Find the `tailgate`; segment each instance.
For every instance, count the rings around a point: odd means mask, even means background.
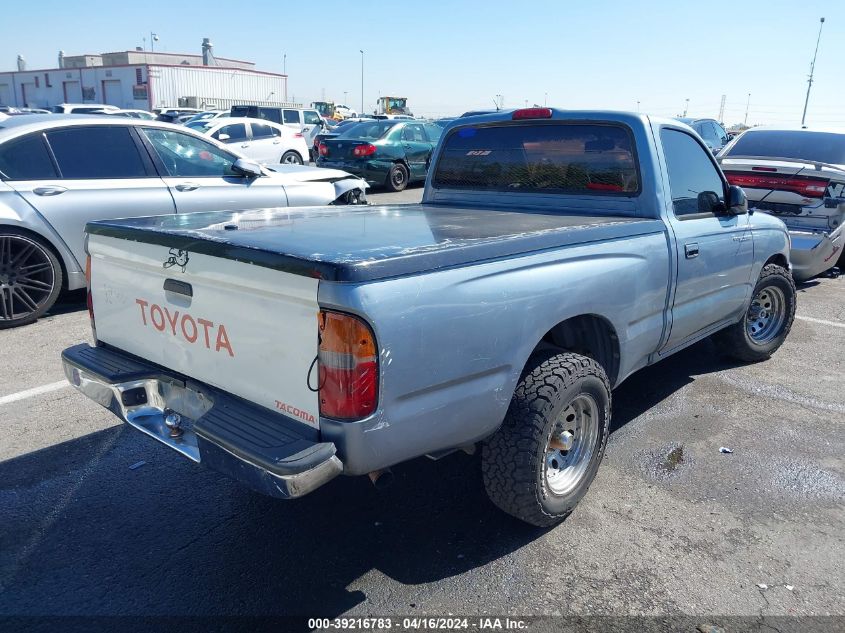
[[[317,304],[318,280],[247,263],[140,242],[90,234],[88,248],[91,258],[91,286],[97,339],[129,353],[291,417],[318,428],[318,394],[309,388],[308,377],[318,353]]]

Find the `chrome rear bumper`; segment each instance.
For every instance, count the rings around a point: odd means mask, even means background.
[[[63,368],[68,381],[78,390],[135,428],[175,450],[191,460],[228,475],[261,493],[283,498],[295,498],[309,493],[343,472],[343,465],[336,455],[335,444],[320,441],[316,430],[275,412],[271,412],[221,391],[176,375],[169,375],[167,371],[111,349],[79,345],[67,349],[62,354]]]

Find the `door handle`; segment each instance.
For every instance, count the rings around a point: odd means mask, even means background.
[[[245,148],[249,147],[249,144],[247,143],[240,145],[241,148]]]
[[[697,257],[699,254],[699,247],[698,243],[691,243],[685,245],[685,255],[687,259],[691,259]]]
[[[280,144],[280,141],[276,140],[272,142],[274,143],[272,144]]]
[[[44,186],[40,187],[33,188],[33,193],[37,195],[46,197],[59,195],[67,191],[67,188],[59,186]]]
[[[181,183],[176,185],[175,187],[177,191],[184,192],[193,191],[199,188],[198,184],[187,182],[189,183]]]

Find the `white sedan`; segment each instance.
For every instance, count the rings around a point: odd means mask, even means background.
[[[222,117],[210,120],[202,127],[192,126],[194,130],[230,146],[238,153],[256,162],[263,164],[305,164],[309,157],[308,149],[303,134],[289,127],[283,126],[270,121],[241,117]]]

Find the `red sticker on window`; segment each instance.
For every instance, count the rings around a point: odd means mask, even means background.
[[[201,160],[204,160],[208,161],[213,160],[213,155],[209,152],[205,150],[201,150],[198,155]]]

